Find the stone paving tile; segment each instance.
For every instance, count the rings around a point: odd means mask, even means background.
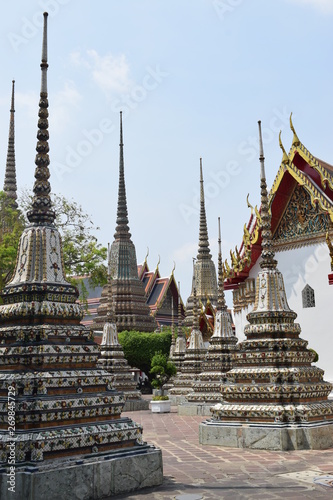
[[[171,414],[152,414],[149,410],[123,413],[142,425],[144,440],[161,448],[163,456],[164,480],[162,486],[145,489],[111,498],[118,500],[125,499],[138,500],[182,500],[182,496],[191,494],[206,500],[261,500],[291,499],[296,500],[333,500],[333,488],[323,486],[282,476],[292,472],[314,471],[320,475],[333,474],[333,450],[311,450],[286,452],[259,450],[247,450],[199,445],[198,426],[205,418],[201,416],[179,416],[176,408],[172,407]]]

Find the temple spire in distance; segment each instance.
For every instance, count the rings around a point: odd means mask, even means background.
[[[209,246],[207,225],[205,205],[204,192],[204,186],[202,164],[202,158],[200,158],[200,211],[199,234],[199,247],[198,252],[197,259],[201,259],[207,257],[211,257],[210,252]]]
[[[53,224],[55,218],[55,214],[53,210],[50,195],[51,187],[49,181],[50,174],[49,167],[50,162],[48,153],[49,151],[48,114],[47,70],[48,68],[47,55],[47,21],[48,13],[44,11],[43,41],[42,45],[41,76],[41,86],[39,106],[39,114],[36,151],[35,164],[36,164],[35,175],[35,181],[33,189],[34,195],[32,205],[32,209],[28,211],[27,215],[30,222],[40,225],[47,224]]]
[[[275,254],[273,247],[271,228],[271,216],[269,208],[267,188],[265,171],[263,145],[261,126],[261,121],[258,121],[259,133],[259,142],[260,154],[259,158],[260,164],[261,197],[261,215],[262,223],[261,221],[262,253],[262,260],[260,264],[262,269],[275,269],[277,265],[277,261],[273,259]]]
[[[114,239],[129,240],[131,236],[129,230],[129,225],[127,205],[126,194],[125,182],[124,169],[124,158],[122,118],[122,110],[120,113],[120,141],[119,148],[120,146],[119,159],[119,177],[118,200],[116,226],[116,231],[114,235]]]
[[[7,157],[5,174],[4,185],[3,189],[10,201],[12,208],[18,208],[17,201],[17,187],[16,178],[15,155],[15,139],[14,116],[14,92],[15,82],[13,79],[12,84],[12,90],[11,101],[10,118],[8,144]]]
[[[219,218],[218,216],[218,292],[217,311],[221,311],[227,309],[225,298],[224,287],[223,268],[222,263],[221,237],[220,216]]]

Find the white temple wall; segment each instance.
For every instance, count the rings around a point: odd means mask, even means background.
[[[300,325],[302,331],[300,337],[308,341],[308,347],[313,349],[319,354],[319,360],[316,365],[325,371],[324,379],[333,383],[333,333],[332,329],[333,305],[333,286],[328,284],[328,276],[330,272],[330,258],[326,242],[317,244],[294,249],[276,252],[276,258],[278,262],[277,268],[283,275],[289,307],[296,312],[298,316],[296,320]],[[246,309],[234,315],[236,332],[239,341],[244,340],[244,327],[247,322],[246,314],[252,310],[253,304]],[[307,284],[314,290],[315,307],[303,308],[302,291]],[[256,278],[260,268],[258,260],[250,273],[250,278]]]

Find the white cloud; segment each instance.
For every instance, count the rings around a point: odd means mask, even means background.
[[[326,13],[333,13],[333,1],[331,0],[290,0],[294,3],[296,3],[302,5],[308,5],[315,8],[320,11]]]
[[[185,262],[188,262],[192,260],[192,258],[197,256],[198,248],[198,244],[199,243],[196,242],[192,243],[187,243],[183,245],[179,248],[174,251],[172,259],[178,264],[181,264]]]
[[[50,102],[51,111],[52,115],[52,130],[62,130],[67,124],[71,122],[72,110],[73,107],[77,107],[82,98],[74,83],[71,81],[67,81],[64,85],[63,89],[59,90],[52,99],[52,102]]]
[[[36,124],[37,126],[38,111],[39,93],[31,91],[24,93],[15,91],[15,110],[25,109],[27,114],[31,118],[36,118]]]
[[[52,121],[52,131],[61,130],[71,121],[72,108],[73,106],[77,107],[81,99],[81,96],[72,81],[66,81],[63,88],[50,96],[49,94],[49,108],[50,118]],[[15,91],[15,108],[18,112],[16,119],[22,118],[22,113],[35,122],[37,127],[38,116],[39,94],[38,92],[31,91],[24,93],[25,92]],[[8,104],[8,98],[6,98],[6,104]],[[0,104],[5,100],[1,99]]]
[[[116,56],[110,53],[104,56],[99,55],[95,50],[91,49],[86,52],[86,57],[82,56],[80,52],[73,52],[70,57],[72,64],[82,67],[90,71],[93,81],[107,94],[118,94],[127,93],[133,84],[130,77],[130,70],[129,65],[124,54]]]

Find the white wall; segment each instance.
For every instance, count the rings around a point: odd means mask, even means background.
[[[333,307],[333,285],[329,286],[327,277],[330,272],[330,258],[326,243],[318,244],[275,253],[278,264],[278,269],[283,275],[289,307],[296,312],[298,316],[296,320],[300,325],[302,330],[300,337],[308,341],[308,347],[313,349],[319,354],[319,360],[316,365],[325,371],[324,379],[333,383],[333,331],[332,327]],[[302,308],[302,291],[307,283],[315,290],[315,307],[309,308]],[[240,314],[235,315],[236,335],[240,341],[244,339],[243,329],[246,322],[246,314],[252,309],[252,305],[248,311],[244,311]],[[255,278],[260,270],[259,260],[250,272],[250,277]]]

